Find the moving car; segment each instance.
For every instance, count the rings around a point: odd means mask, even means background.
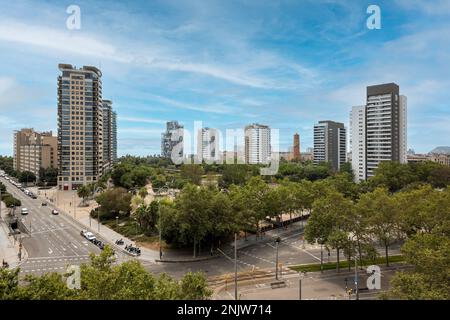
[[[85,238],[90,241],[92,241],[96,240],[96,238],[94,234],[86,230],[81,230],[80,235],[81,235]]]
[[[58,215],[59,213],[59,211],[54,209],[52,211],[53,216],[54,215]]]
[[[27,208],[21,208],[21,214],[23,215],[27,215],[29,213]]]

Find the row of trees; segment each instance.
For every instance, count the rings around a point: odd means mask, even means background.
[[[7,206],[5,207],[17,206],[15,207],[21,206],[21,201],[12,196],[10,193],[6,192],[6,186],[2,183],[0,181],[0,185],[1,201]]]
[[[450,295],[448,276],[450,268],[450,194],[450,187],[444,190],[438,190],[429,185],[422,185],[392,194],[387,188],[377,188],[373,191],[362,194],[358,201],[354,201],[333,190],[313,203],[312,212],[305,230],[305,239],[310,242],[317,242],[323,245],[328,249],[336,249],[339,263],[339,252],[343,252],[347,259],[357,256],[360,261],[365,258],[373,260],[377,254],[374,245],[378,243],[385,248],[386,265],[388,265],[389,247],[400,240],[406,241],[401,250],[407,263],[415,267],[414,272],[405,272],[397,274],[392,281],[393,289],[389,296],[398,298],[419,299],[426,299],[439,297],[448,299]],[[336,263],[337,271],[340,264]]]
[[[40,168],[38,177],[32,172],[26,171],[20,172],[13,169],[13,158],[5,156],[0,156],[0,169],[10,176],[17,178],[19,182],[24,183],[28,182],[35,183],[39,179],[39,183],[43,185],[53,186],[57,184],[57,180],[58,170],[55,168]]]
[[[90,263],[81,265],[80,269],[81,281],[79,289],[69,289],[66,283],[66,275],[55,273],[49,273],[42,276],[28,275],[22,280],[19,279],[19,270],[0,269],[0,300],[176,300],[180,299],[187,300],[201,300],[210,298],[212,291],[208,289],[205,277],[200,273],[187,273],[178,281],[164,274],[157,277],[147,272],[137,260],[116,264],[113,252],[108,246],[97,256],[91,254]]]
[[[275,218],[282,224],[284,215],[301,215],[310,213],[315,199],[319,199],[332,192],[338,193],[337,189],[342,188],[343,180],[351,184],[351,177],[347,174],[341,174],[339,178],[335,177],[315,182],[304,180],[300,182],[292,182],[285,180],[278,184],[267,183],[260,176],[252,177],[248,182],[241,186],[233,185],[228,189],[220,189],[214,186],[198,186],[191,184],[186,185],[174,201],[166,200],[160,202],[158,211],[161,219],[156,224],[162,229],[162,235],[166,242],[178,246],[194,246],[194,255],[198,247],[202,246],[213,247],[223,240],[227,240],[236,232],[243,231],[259,234],[261,230],[261,222],[268,218]]]
[[[3,171],[10,176],[16,176],[16,171],[14,170],[13,163],[13,157],[5,156],[1,156],[0,154],[0,170],[4,170]]]

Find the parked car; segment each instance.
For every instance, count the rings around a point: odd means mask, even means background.
[[[94,234],[86,230],[81,230],[80,235],[81,235],[88,240],[93,242],[94,240],[95,242],[96,238]]]
[[[54,215],[58,215],[59,213],[59,211],[54,209],[52,211],[53,216]]]
[[[27,215],[29,213],[27,208],[21,208],[21,214],[23,215]]]
[[[46,202],[42,202],[41,206],[47,206],[47,203]]]

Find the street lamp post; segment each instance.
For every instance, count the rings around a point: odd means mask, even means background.
[[[278,280],[278,246],[281,241],[280,237],[277,237],[276,241],[275,239],[276,247],[276,270],[275,279]]]
[[[237,233],[235,233],[234,248],[234,252],[235,274],[235,280],[234,278],[235,286],[235,300],[238,300],[238,296],[237,281]]]
[[[356,251],[354,255],[355,261],[355,271],[354,280],[355,288],[356,300],[359,300],[358,280],[357,260],[357,256]],[[349,241],[352,242],[355,235],[354,235],[350,237],[349,236]]]
[[[302,300],[302,279],[305,275],[306,277],[306,271],[299,271],[299,300]]]
[[[321,260],[320,258],[321,264],[321,272],[323,272],[323,244],[321,244]]]
[[[357,261],[357,257],[355,253],[355,288],[356,296],[356,300],[359,300],[359,296],[358,283],[358,278]]]
[[[100,216],[99,212],[100,212],[98,208],[97,209],[97,221],[98,229],[98,233],[100,233]]]

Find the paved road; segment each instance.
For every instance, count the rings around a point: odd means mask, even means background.
[[[13,195],[22,201],[22,207],[28,208],[30,212],[28,216],[21,216],[24,220],[25,225],[29,228],[31,222],[31,237],[25,236],[22,240],[30,258],[21,265],[24,273],[39,273],[53,271],[63,271],[67,264],[78,264],[86,262],[90,252],[99,253],[100,251],[96,246],[82,238],[79,233],[82,226],[72,218],[64,214],[55,216],[51,214],[52,205],[41,207],[41,200],[34,200],[30,198],[14,186],[2,178],[2,181]],[[181,277],[187,272],[203,271],[208,276],[216,276],[235,272],[233,257],[222,256],[214,259],[198,262],[168,263],[142,262],[148,271],[158,274],[164,272],[177,278]],[[319,245],[303,244],[302,236],[303,230],[297,226],[289,229],[281,234],[282,241],[279,246],[279,261],[283,266],[295,264],[316,263],[320,262],[321,250]],[[267,235],[267,242],[249,242],[250,245],[239,250],[238,257],[238,272],[244,272],[262,269],[275,268],[276,254],[276,249],[273,241]],[[323,250],[323,262],[334,261],[336,258],[333,250],[329,257],[327,252]],[[131,258],[118,252],[120,262]],[[16,213],[20,216],[20,209],[16,209]],[[399,250],[392,249],[391,254]],[[230,251],[226,251],[231,255]]]
[[[90,253],[100,253],[100,249],[96,246],[82,237],[80,234],[81,227],[73,220],[69,217],[63,214],[55,215],[51,215],[52,206],[42,206],[42,201],[37,199],[33,199],[27,196],[20,190],[4,179],[0,178],[2,182],[6,185],[8,191],[15,197],[21,200],[22,206],[14,210],[16,214],[22,221],[28,230],[31,230],[31,235],[22,233],[22,243],[28,254],[28,259],[20,264],[21,272],[26,273],[42,273],[56,271],[65,271],[68,265],[77,265],[87,262]],[[23,216],[20,214],[20,208],[28,208],[30,214]]]
[[[321,257],[321,245],[316,245],[304,244],[302,238],[303,230],[296,228],[292,228],[287,235],[281,236],[281,242],[278,249],[279,256],[278,260],[283,266],[290,265],[313,263],[320,263]],[[181,277],[185,272],[192,271],[201,271],[205,272],[207,276],[215,276],[234,273],[234,263],[233,256],[229,256],[228,258],[224,257],[199,262],[185,263],[143,263],[150,272],[159,273],[165,272],[176,277]],[[246,272],[254,270],[266,269],[271,268],[275,269],[276,253],[276,247],[272,240],[267,242],[259,242],[239,250],[238,251],[238,272]],[[329,257],[326,250],[323,248],[323,262],[336,261],[336,252],[332,250]],[[390,255],[398,254],[399,251],[398,246],[390,249]],[[345,258],[341,252],[341,261]],[[382,247],[379,254],[383,254]]]
[[[323,274],[319,273],[311,273],[302,278],[302,287],[301,292],[302,300],[355,300],[355,294],[349,296],[346,292],[346,278],[348,288],[354,288],[354,271],[350,272],[342,272],[337,274],[333,271],[327,271]],[[254,281],[256,283],[238,284],[238,294],[241,300],[262,300],[266,299],[273,300],[297,300],[300,298],[299,281],[299,275],[288,275],[280,279],[286,282],[286,287],[273,289],[271,284],[275,279],[269,279],[262,281]],[[368,287],[366,286],[367,276],[365,271],[359,271],[359,300],[370,300],[377,299],[380,293],[389,289],[390,285],[390,280],[397,270],[403,270],[409,268],[404,266],[386,268],[382,267],[381,274],[381,289],[377,290],[363,290]],[[222,300],[234,300],[234,286],[231,281],[226,289],[219,292],[214,298]]]

